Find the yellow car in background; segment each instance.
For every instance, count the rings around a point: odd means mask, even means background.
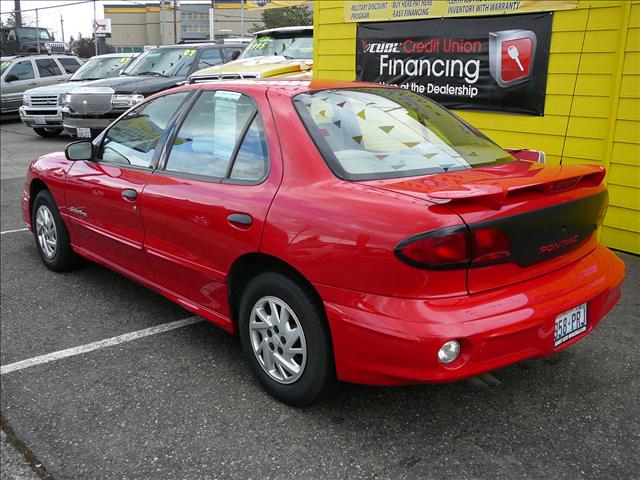
[[[191,83],[205,80],[232,79],[280,78],[293,79],[311,79],[313,63],[313,26],[300,26],[298,27],[286,27],[259,31],[255,33],[251,41],[237,59],[226,64],[219,65],[200,70],[191,75],[189,79]]]

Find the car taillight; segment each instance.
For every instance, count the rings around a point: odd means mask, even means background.
[[[469,238],[467,227],[453,227],[434,231],[408,238],[397,245],[395,253],[399,259],[413,266],[424,268],[452,268],[465,266],[469,261],[470,257]]]
[[[508,236],[502,230],[490,228],[481,228],[473,231],[473,249],[471,263],[482,263],[501,260],[509,257],[511,253],[511,242]]]
[[[511,255],[511,241],[503,230],[488,228],[477,229],[470,232],[466,226],[444,228],[411,237],[399,243],[395,249],[396,256],[402,261],[410,265],[421,268],[444,269],[463,268],[476,265],[484,265],[507,260]]]

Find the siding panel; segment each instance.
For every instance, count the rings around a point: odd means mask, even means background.
[[[601,234],[602,241],[608,246],[640,254],[640,229],[637,224],[640,219],[640,53],[640,2],[625,3],[621,0],[579,0],[579,9],[554,12],[544,117],[536,117],[483,112],[461,111],[456,112],[504,147],[541,149],[546,152],[548,164],[596,163],[607,167],[610,196],[610,206]],[[315,4],[316,33],[315,46],[315,76],[319,78],[333,78],[350,80],[355,78],[355,50],[356,24],[343,24],[343,3],[338,0],[317,0]]]

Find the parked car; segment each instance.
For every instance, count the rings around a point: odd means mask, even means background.
[[[190,77],[190,82],[207,81],[223,79],[246,79],[275,77],[293,79],[311,79],[313,62],[313,26],[301,26],[299,27],[285,27],[259,31],[255,33],[251,41],[240,55],[231,62],[203,69],[196,72]]]
[[[66,48],[63,42],[56,42],[53,36],[46,28],[26,27],[4,27],[0,29],[0,54],[5,55],[28,54],[54,54],[52,53],[62,54],[66,53]]]
[[[121,53],[119,54],[107,54],[92,57],[73,74],[67,83],[51,85],[28,90],[23,95],[23,105],[19,108],[20,118],[25,125],[32,127],[37,134],[44,137],[57,136],[63,131],[61,97],[74,88],[87,85],[93,81],[117,76],[125,70],[137,55],[137,53]]]
[[[239,46],[203,43],[177,46],[168,46],[151,49],[141,54],[120,76],[97,81],[88,86],[77,88],[63,97],[63,125],[66,132],[74,136],[83,137],[94,137],[129,108],[148,96],[186,82],[188,75],[197,70],[230,60],[231,50],[245,47]]]
[[[334,379],[376,385],[455,381],[530,358],[551,355],[588,336],[618,300],[624,273],[623,262],[598,242],[596,231],[608,206],[604,167],[588,165],[551,166],[516,158],[434,102],[407,90],[364,83],[255,80],[250,82],[212,82],[181,87],[144,100],[95,139],[70,143],[65,154],[55,153],[36,159],[29,168],[22,197],[23,218],[33,232],[37,251],[45,265],[56,272],[71,269],[78,255],[107,266],[156,291],[228,331],[238,332],[247,362],[264,388],[278,399],[296,405],[312,403]]]
[[[20,55],[22,56],[0,57],[0,77],[1,93],[0,112],[4,114],[16,112],[22,104],[22,98],[25,90],[38,86],[50,85],[68,80],[71,76],[82,64],[81,60],[75,56],[65,55]]]

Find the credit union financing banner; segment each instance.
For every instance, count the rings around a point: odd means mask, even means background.
[[[396,85],[424,95],[449,108],[520,113],[534,115],[544,115],[544,107],[552,18],[552,13],[470,18],[419,20],[400,22],[364,23],[358,25],[356,52],[356,75],[359,80]]]
[[[344,0],[344,18],[346,22],[394,21],[399,20],[468,16],[508,14],[571,9],[577,8],[578,0],[531,0],[509,1],[486,0]]]
[[[290,7],[302,5],[307,5],[311,4],[312,0],[247,0],[246,5],[248,10],[263,10],[268,9]]]

